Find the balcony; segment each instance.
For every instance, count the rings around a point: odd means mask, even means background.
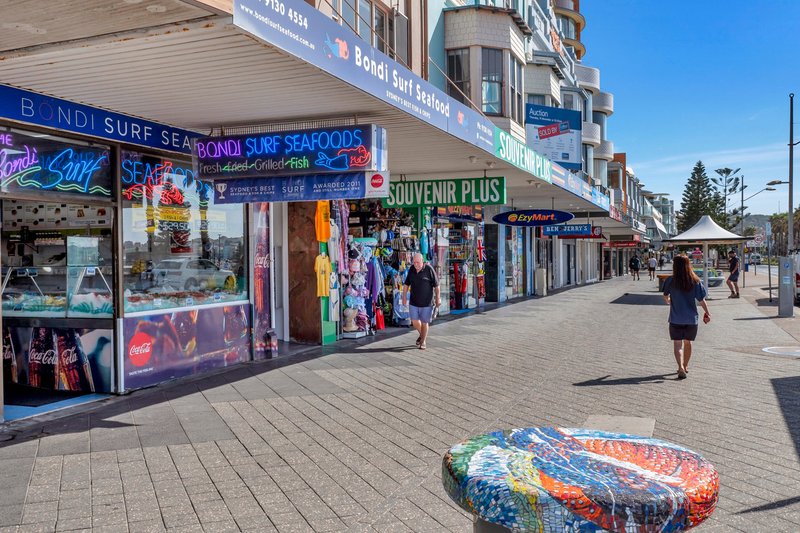
[[[600,145],[594,149],[594,155],[595,159],[599,159],[611,162],[613,160],[614,152],[614,145],[612,141],[605,140],[601,141]]]
[[[526,6],[522,0],[469,0],[463,5],[447,7],[443,11],[455,11],[467,8],[489,9],[493,12],[500,12],[508,14],[523,33],[528,36],[533,35],[533,31],[524,15],[526,14]]]
[[[586,23],[585,17],[577,10],[576,11],[574,0],[555,0],[554,5],[554,11],[557,16],[561,15],[574,21],[578,27],[578,31],[580,31],[585,27]]]
[[[601,129],[599,125],[589,122],[582,122],[582,143],[587,144],[597,147],[601,145]]]
[[[604,92],[599,92],[593,95],[593,111],[599,112],[608,115],[614,114],[614,97],[612,93]]]
[[[581,87],[586,89],[595,94],[600,92],[600,70],[596,68],[582,65],[575,65],[575,71],[578,85]]]

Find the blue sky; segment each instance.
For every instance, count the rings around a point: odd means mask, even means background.
[[[582,64],[601,69],[601,90],[615,94],[615,111],[608,123],[608,138],[615,143],[615,152],[626,152],[628,162],[649,191],[670,193],[678,208],[685,184],[697,159],[703,161],[710,177],[719,167],[741,168],[748,186],[745,196],[760,190],[768,180],[788,178],[789,92],[795,92],[795,141],[800,139],[800,3],[796,0],[748,1],[734,0],[676,1],[638,0],[582,0],[580,9],[588,21],[581,38],[588,49]],[[788,206],[787,185],[781,185],[776,192],[764,191],[746,203],[751,213],[770,214]],[[797,153],[795,159],[795,191],[800,187]]]

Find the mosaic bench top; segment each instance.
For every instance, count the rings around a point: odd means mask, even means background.
[[[477,436],[452,447],[443,458],[442,480],[446,491],[459,506],[482,520],[517,531],[534,531],[543,533],[584,532],[671,532],[687,530],[701,523],[711,515],[717,503],[719,480],[714,467],[701,456],[685,448],[657,439],[592,430],[557,428],[522,428],[495,432]]]

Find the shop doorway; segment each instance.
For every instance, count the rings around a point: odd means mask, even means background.
[[[28,417],[96,398],[97,393],[111,393],[114,389],[114,304],[115,294],[114,210],[108,205],[76,203],[46,202],[7,199],[0,202],[3,221],[0,244],[2,267],[2,314],[3,396],[6,420]]]

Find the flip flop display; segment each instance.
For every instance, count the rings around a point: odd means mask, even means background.
[[[671,532],[687,530],[706,520],[714,510],[718,499],[719,479],[714,467],[699,455],[685,448],[657,439],[591,430],[556,428],[528,428],[500,431],[477,436],[451,448],[444,456],[442,477],[445,490],[460,507],[485,521],[519,531],[550,533],[569,531],[594,532]]]

